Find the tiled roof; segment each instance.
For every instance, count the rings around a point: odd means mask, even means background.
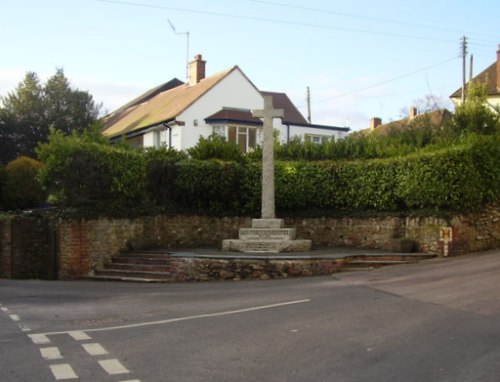
[[[452,115],[448,110],[444,109],[439,109],[424,114],[420,114],[413,118],[406,118],[377,126],[375,129],[370,128],[361,130],[358,133],[365,135],[371,134],[371,133],[379,135],[385,135],[394,130],[402,129],[406,128],[416,122],[425,118],[429,118],[429,123],[431,127],[436,128],[442,127],[444,123],[450,119]]]
[[[482,72],[473,78],[473,80],[481,83],[485,83],[487,87],[487,96],[500,96],[500,90],[497,86],[497,64],[500,65],[497,61],[491,65],[486,69]],[[457,89],[449,98],[461,98],[461,88]]]
[[[291,101],[285,93],[270,92],[266,91],[259,92],[264,96],[273,96],[273,109],[283,109],[284,111],[283,123],[285,124],[288,123],[307,124],[308,122],[299,111]]]
[[[225,107],[204,120],[208,123],[238,123],[254,125],[262,125],[261,119],[252,116],[252,112],[250,110]]]
[[[194,86],[190,86],[183,84],[162,92],[157,92],[158,88],[153,89],[128,104],[105,118],[104,123],[103,134],[109,137],[119,136],[125,134],[162,123],[173,119],[185,110],[220,81],[237,68],[236,66],[202,80]],[[154,94],[151,98],[147,96]]]

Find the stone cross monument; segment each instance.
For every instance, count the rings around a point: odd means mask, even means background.
[[[262,219],[275,219],[275,208],[274,165],[274,152],[273,147],[274,143],[273,130],[273,119],[278,117],[283,118],[284,114],[283,110],[279,109],[273,109],[273,101],[272,96],[264,96],[264,110],[252,110],[252,116],[259,118],[263,118],[263,148],[262,171],[262,199],[261,215]]]
[[[264,96],[264,109],[260,110],[255,110],[252,112],[253,116],[263,119],[263,148],[262,171],[262,206],[261,219],[252,219],[252,228],[240,228],[239,233],[239,239],[233,239],[223,240],[222,247],[222,251],[235,251],[251,253],[273,253],[286,251],[293,252],[310,251],[312,242],[309,240],[295,240],[295,228],[283,228],[284,223],[282,219],[277,219],[275,213],[274,159],[274,154],[273,119],[279,117],[283,118],[284,114],[283,110],[273,109],[273,100],[271,96]]]

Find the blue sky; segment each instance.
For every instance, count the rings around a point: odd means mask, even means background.
[[[312,123],[350,126],[354,131],[367,127],[371,117],[381,117],[384,122],[399,119],[403,109],[428,95],[433,95],[446,102],[449,95],[461,85],[460,39],[464,35],[468,37],[470,53],[474,54],[474,74],[478,73],[495,61],[500,37],[499,19],[500,3],[496,0],[440,0],[412,2],[397,0],[353,0],[347,1],[327,0],[13,0],[0,0],[0,95],[7,95],[22,79],[26,71],[34,71],[45,81],[60,66],[74,86],[89,91],[109,112],[149,89],[173,78],[185,79],[186,51],[186,36],[174,33],[169,24],[169,19],[178,32],[190,32],[189,58],[200,53],[207,62],[207,76],[237,64],[259,89],[286,92],[306,116],[305,87],[311,87]]]

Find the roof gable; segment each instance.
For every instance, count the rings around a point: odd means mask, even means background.
[[[500,64],[500,63],[495,62],[471,80],[473,81],[486,84],[486,90],[488,96],[500,96],[500,90],[497,86],[497,64]],[[462,93],[462,89],[461,87],[455,91],[449,98],[460,98]]]
[[[284,112],[283,123],[288,123],[307,124],[308,122],[299,111],[285,93],[272,92],[266,91],[261,91],[262,96],[272,96],[273,100],[273,107],[277,109],[282,109]]]

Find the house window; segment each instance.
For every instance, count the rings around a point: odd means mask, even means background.
[[[256,128],[249,127],[235,126],[228,126],[228,141],[235,143],[240,147],[241,151],[245,153],[255,149],[256,145]]]
[[[158,130],[154,131],[154,147],[157,148],[161,147],[168,146],[168,130],[166,129],[164,130]]]
[[[220,136],[225,137],[225,127],[220,125],[216,125],[214,126],[213,127],[213,131],[214,135],[216,135]]]
[[[332,139],[331,138],[330,136],[318,135],[305,134],[305,141],[307,142],[311,142],[316,144],[320,144],[328,142]]]

